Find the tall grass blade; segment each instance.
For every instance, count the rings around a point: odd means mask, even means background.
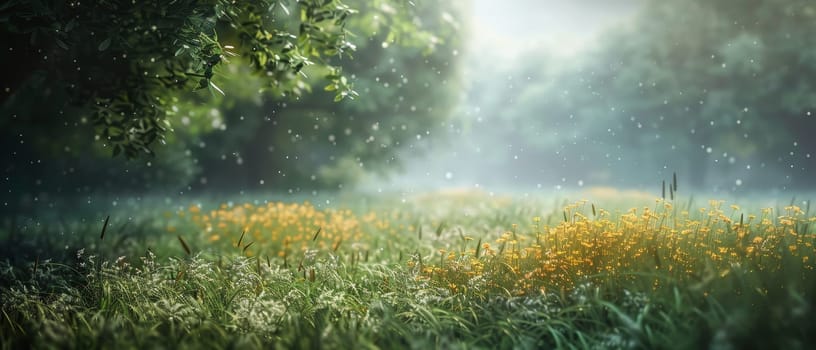
[[[475,254],[475,258],[479,258],[481,247],[482,238],[479,238],[479,239],[476,246]]]
[[[673,191],[676,192],[677,192],[677,176],[676,172],[673,172],[673,176],[672,183]]]
[[[243,230],[241,235],[236,245],[236,247],[240,247],[243,239],[245,235],[246,231],[247,230]]]
[[[189,257],[191,255],[191,251],[189,247],[185,241],[181,236],[177,236],[177,237],[185,252]]]
[[[444,222],[440,222],[440,223],[437,228],[435,232],[435,233],[438,239],[440,237],[442,232],[443,232],[444,226]]]
[[[102,228],[100,236],[100,240],[103,240],[107,229],[110,217],[110,215],[108,215],[105,220]]]
[[[666,182],[664,179],[662,182],[662,191],[661,198],[665,200],[666,198]]]

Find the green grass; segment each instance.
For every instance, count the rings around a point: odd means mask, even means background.
[[[294,205],[283,214],[264,214],[269,227],[250,226],[237,206],[224,208],[224,226],[207,229],[195,212],[171,206],[127,207],[114,211],[100,241],[105,215],[96,215],[94,221],[66,218],[52,221],[6,220],[2,233],[0,342],[3,348],[482,348],[709,348],[726,349],[767,348],[806,349],[816,341],[814,248],[808,213],[774,212],[763,216],[760,208],[699,211],[684,198],[670,208],[652,201],[624,200],[569,205],[565,200],[526,200],[459,193],[410,198],[407,204],[390,197],[345,200],[342,204],[349,209],[343,220],[326,219],[315,235],[316,217],[333,211]],[[625,215],[632,206],[654,208],[655,221],[638,221],[627,228]],[[618,229],[629,240],[597,242],[598,234]],[[672,232],[702,226],[712,231],[710,238],[692,232],[675,239]],[[336,232],[344,221],[356,224],[361,233]],[[743,254],[756,237],[763,239],[755,254]],[[562,263],[558,274],[539,273],[542,267]],[[216,209],[219,203],[203,203],[199,216]],[[295,215],[291,226],[275,226],[289,215]],[[722,257],[710,254],[728,248]],[[749,213],[759,218],[747,224]],[[581,243],[596,245],[581,251]],[[670,253],[682,248],[683,256]]]

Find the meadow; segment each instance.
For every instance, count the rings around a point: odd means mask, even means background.
[[[452,191],[410,196],[378,196],[344,199],[325,206],[305,201],[252,200],[223,203],[213,200],[193,200],[182,205],[119,205],[107,215],[97,213],[93,221],[76,217],[4,220],[0,266],[1,348],[441,348],[690,349],[809,348],[816,340],[816,320],[813,316],[816,291],[816,230],[808,202],[780,200],[773,206],[678,197],[674,200],[608,190],[585,194],[588,199],[544,198],[493,195],[469,191]]]

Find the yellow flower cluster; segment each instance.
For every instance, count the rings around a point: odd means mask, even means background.
[[[300,204],[276,202],[258,206],[250,204],[232,206],[225,204],[207,213],[203,213],[198,206],[191,206],[187,211],[191,221],[200,228],[211,242],[228,242],[233,246],[244,248],[251,242],[254,246],[253,250],[261,250],[283,257],[298,250],[303,251],[308,249],[329,250],[337,250],[341,244],[360,241],[363,237],[361,222],[350,210],[318,209],[308,202]],[[252,250],[248,250],[247,254],[252,254]]]
[[[794,206],[786,207],[782,215],[774,217],[772,209],[763,209],[761,216],[743,215],[735,205],[723,211],[721,201],[713,201],[693,215],[686,211],[678,211],[670,202],[659,200],[654,207],[634,208],[617,216],[603,210],[587,212],[586,200],[567,206],[558,216],[560,222],[552,226],[542,225],[539,217],[534,218],[531,226],[523,233],[514,226],[491,243],[485,243],[455,252],[440,251],[440,258],[420,267],[420,278],[429,279],[456,292],[465,291],[477,281],[482,281],[487,289],[524,294],[537,291],[570,289],[581,283],[635,280],[644,276],[661,276],[653,282],[655,286],[668,280],[692,284],[727,275],[734,267],[743,267],[751,271],[777,272],[792,262],[802,269],[813,269],[815,235],[808,227],[816,218],[807,218],[801,208]]]
[[[284,203],[225,205],[206,213],[194,205],[181,214],[200,229],[205,238],[214,244],[234,247],[249,255],[263,254],[284,259],[300,255],[299,261],[318,252],[337,252],[342,245],[346,251],[340,255],[352,263],[366,261],[405,261],[418,279],[429,280],[456,293],[489,292],[524,294],[549,290],[566,291],[585,283],[605,284],[646,281],[651,287],[673,282],[704,287],[709,281],[727,276],[736,269],[766,273],[812,270],[816,255],[816,235],[811,227],[816,219],[797,206],[784,207],[779,213],[772,209],[763,209],[756,215],[744,214],[738,205],[724,206],[723,201],[710,201],[707,207],[695,210],[678,208],[669,201],[657,200],[653,206],[630,209],[626,211],[607,211],[582,200],[544,217],[536,215],[527,225],[509,225],[508,220],[521,220],[533,211],[503,211],[515,216],[479,214],[496,211],[489,201],[477,201],[484,204],[459,207],[472,214],[466,222],[457,223],[435,217],[423,222],[422,216],[431,213],[424,205],[417,211],[394,208],[357,214],[345,209],[319,209],[308,203]],[[466,233],[493,229],[509,226],[494,236],[474,237]]]

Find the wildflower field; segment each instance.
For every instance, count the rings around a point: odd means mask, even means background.
[[[816,224],[807,202],[793,200],[770,206],[679,198],[671,200],[619,195],[578,200],[505,197],[469,192],[420,195],[403,200],[386,196],[345,200],[341,204],[319,205],[304,201],[193,202],[182,205],[146,205],[137,211],[124,205],[108,216],[100,214],[93,220],[19,218],[3,223],[0,271],[0,337],[3,348],[350,348],[625,348],[736,349],[757,348],[806,349],[816,340],[815,298],[816,294]]]

